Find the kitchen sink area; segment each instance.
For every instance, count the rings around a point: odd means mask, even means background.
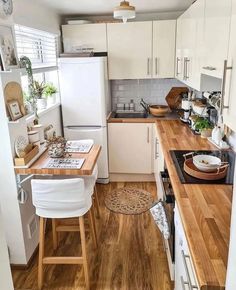
[[[147,113],[143,112],[123,112],[119,113],[115,112],[113,116],[113,118],[147,118],[149,115]]]

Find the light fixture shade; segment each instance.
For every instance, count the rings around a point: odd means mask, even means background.
[[[135,7],[128,4],[130,3],[126,1],[122,1],[119,6],[114,9],[114,12],[113,17],[116,19],[122,19],[124,23],[128,20],[126,19],[131,19],[135,18],[136,15],[135,11]]]

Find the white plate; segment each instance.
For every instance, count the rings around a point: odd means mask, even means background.
[[[196,167],[200,170],[206,172],[212,172],[214,171],[221,166],[221,159],[217,157],[210,155],[197,155],[193,157],[193,162]]]
[[[24,150],[29,143],[27,139],[28,138],[26,138],[23,136],[18,136],[15,140],[15,151],[17,156],[19,157],[21,152],[24,151]]]

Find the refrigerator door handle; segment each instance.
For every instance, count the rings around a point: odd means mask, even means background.
[[[82,132],[87,132],[91,131],[92,132],[101,130],[101,129],[105,127],[101,126],[68,126],[63,128],[66,128],[64,129],[71,130],[76,130]]]

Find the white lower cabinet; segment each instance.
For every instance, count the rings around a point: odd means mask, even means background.
[[[161,171],[165,170],[164,169],[164,157],[160,142],[160,140],[155,123],[153,126],[153,170],[155,177],[157,189],[158,199],[163,199],[163,191],[161,187],[160,176]]]
[[[110,173],[116,173],[139,174],[153,174],[152,161],[152,124],[142,123],[108,123],[108,133],[109,155],[109,169]]]
[[[184,289],[200,290],[200,288],[197,281],[195,272],[191,258],[190,253],[187,242],[182,223],[181,219],[177,205],[175,207],[175,290],[186,290]]]

